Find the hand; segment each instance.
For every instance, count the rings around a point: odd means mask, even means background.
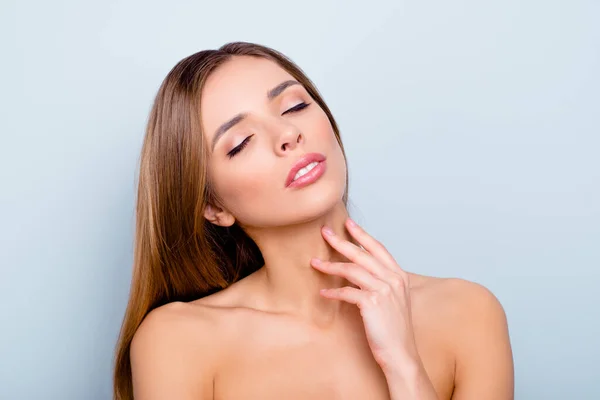
[[[358,306],[362,317],[369,346],[375,359],[384,372],[390,371],[394,374],[404,367],[414,376],[415,366],[422,366],[417,350],[413,331],[408,274],[402,270],[385,247],[348,218],[345,225],[348,231],[364,249],[336,235],[327,227],[322,228],[322,233],[327,243],[352,262],[329,262],[316,259],[311,259],[311,265],[322,272],[342,277],[359,287],[346,287],[321,290],[321,295],[327,298],[345,301]]]

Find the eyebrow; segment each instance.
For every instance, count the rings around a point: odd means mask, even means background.
[[[212,140],[212,147],[213,151],[218,140],[231,128],[242,121],[247,117],[247,113],[240,113],[235,116],[223,124],[217,129],[215,134]],[[297,81],[293,80],[288,80],[279,84],[273,88],[268,91],[266,95],[268,100],[271,101],[280,94],[287,88],[291,86],[301,84]]]

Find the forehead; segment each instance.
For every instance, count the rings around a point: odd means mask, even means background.
[[[208,78],[202,91],[200,107],[203,127],[210,137],[219,125],[239,113],[249,111],[260,107],[267,102],[267,91],[285,80],[294,79],[289,73],[272,60],[248,56],[235,56],[213,71]]]

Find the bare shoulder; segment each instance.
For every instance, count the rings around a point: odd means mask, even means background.
[[[409,277],[412,289],[416,296],[421,298],[430,307],[434,307],[452,319],[454,325],[461,324],[468,324],[482,318],[505,319],[504,309],[497,297],[488,288],[481,284],[461,278],[444,278],[421,275],[410,273]]]
[[[458,278],[439,278],[408,274],[413,286],[414,297],[422,313],[432,313],[435,317],[435,323],[440,332],[444,332],[446,342],[455,360],[455,387],[452,400],[480,398],[509,400],[514,397],[514,368],[506,314],[502,305],[496,296],[485,285]]]
[[[155,309],[146,316],[133,337],[130,352],[133,386],[136,399],[147,400],[165,398],[212,398],[212,384],[219,354],[218,338],[218,314],[209,307],[191,303],[173,302]]]
[[[172,302],[152,310],[144,319],[133,338],[132,347],[132,356],[136,349],[143,349],[163,345],[174,350],[180,349],[187,353],[196,350],[204,351],[206,347],[210,348],[209,355],[219,351],[219,346],[214,345],[215,340],[222,342],[224,333],[239,322],[238,311],[244,307],[242,299],[247,297],[244,284],[247,279],[243,279],[215,293],[190,302]],[[204,353],[203,358],[207,358],[208,354]]]
[[[181,346],[188,343],[193,340],[193,343],[199,345],[205,341],[196,339],[199,338],[209,340],[211,335],[212,330],[206,329],[214,323],[218,316],[210,308],[197,303],[172,302],[152,310],[143,320],[135,334],[132,343],[132,353],[135,348],[140,348],[147,344],[157,345],[172,342]]]

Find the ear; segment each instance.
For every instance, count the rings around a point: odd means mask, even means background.
[[[212,204],[208,204],[204,211],[204,217],[210,222],[216,225],[226,227],[232,226],[235,222],[234,216],[225,210],[219,207]]]

